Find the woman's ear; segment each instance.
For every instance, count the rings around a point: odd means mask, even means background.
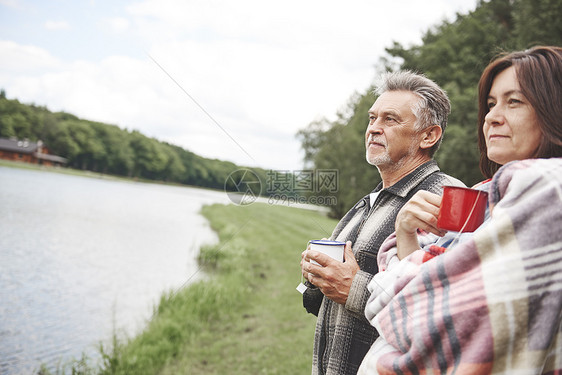
[[[441,139],[442,133],[442,128],[438,125],[434,125],[427,128],[422,131],[422,138],[420,144],[420,149],[428,149],[432,147]]]

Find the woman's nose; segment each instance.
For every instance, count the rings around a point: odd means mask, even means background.
[[[490,125],[499,125],[503,124],[504,120],[504,117],[503,112],[498,105],[494,105],[485,116],[485,121]]]

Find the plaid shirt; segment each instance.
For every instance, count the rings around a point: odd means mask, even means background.
[[[365,355],[379,334],[369,323],[363,314],[369,297],[367,286],[374,275],[378,272],[377,253],[382,243],[394,230],[394,224],[397,213],[408,200],[419,190],[425,190],[440,194],[442,185],[457,185],[464,186],[460,181],[440,172],[436,162],[432,160],[425,163],[395,184],[382,190],[382,182],[373,192],[380,192],[370,210],[369,194],[363,198],[343,217],[334,230],[331,239],[353,242],[353,251],[360,268],[353,281],[345,306],[324,297],[320,290],[307,283],[308,288],[303,295],[303,304],[307,311],[318,316],[316,327],[314,344],[312,374],[340,375],[355,374]]]

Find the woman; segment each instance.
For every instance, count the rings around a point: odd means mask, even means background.
[[[440,197],[428,193],[420,193],[398,214],[395,233],[383,245],[379,254],[379,269],[384,270],[374,277],[368,288],[373,293],[364,313],[381,335],[363,361],[359,374],[433,371],[467,373],[511,373],[521,370],[527,373],[551,373],[562,370],[562,278],[558,272],[562,267],[562,158],[562,105],[562,47],[536,47],[526,51],[512,53],[496,59],[484,70],[479,85],[479,144],[481,152],[480,168],[486,177],[494,177],[482,187],[489,192],[490,217],[475,233],[463,235],[462,241],[445,251],[455,234],[445,234],[436,226]],[[426,245],[421,251],[418,240]],[[418,227],[423,235],[417,237]]]

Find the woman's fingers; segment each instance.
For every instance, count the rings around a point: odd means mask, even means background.
[[[441,196],[425,191],[419,191],[407,202],[399,212],[396,219],[395,227],[397,231],[403,231],[409,233],[415,232],[418,228],[434,232],[437,228],[437,221],[441,199]]]

